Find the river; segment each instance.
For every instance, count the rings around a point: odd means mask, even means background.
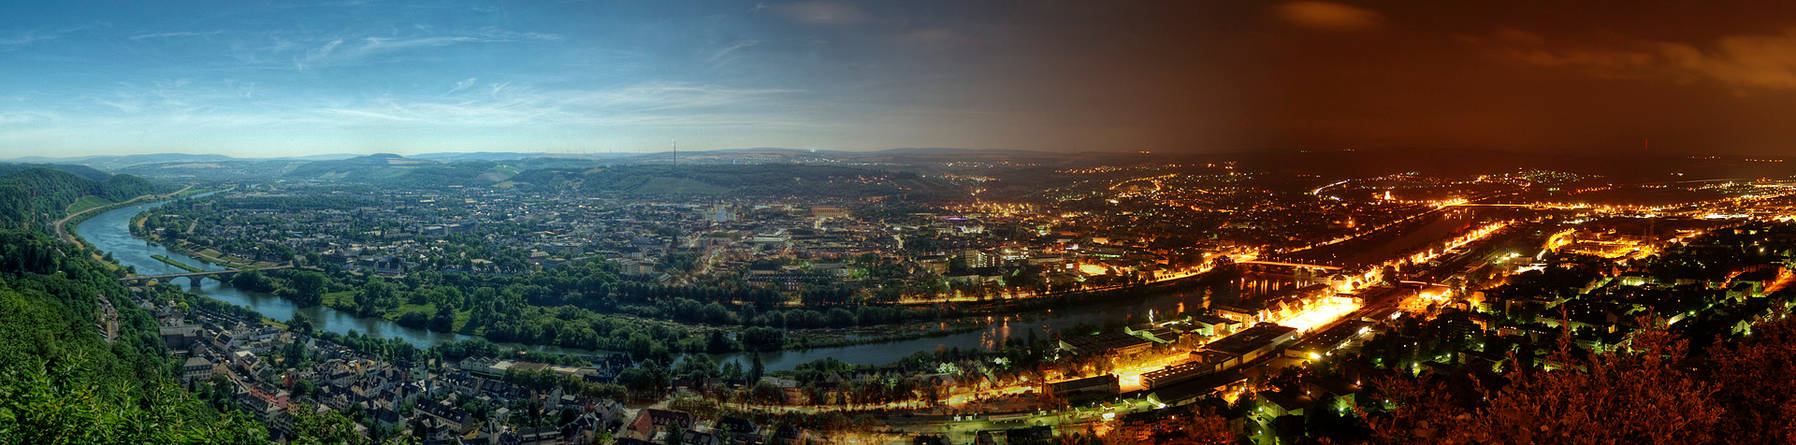
[[[1286,259],[1337,264],[1352,267],[1380,264],[1390,259],[1435,247],[1465,232],[1475,225],[1489,222],[1493,217],[1512,216],[1518,211],[1511,209],[1469,208],[1456,208],[1442,211],[1421,220],[1386,229],[1354,240],[1285,255]]]
[[[195,292],[230,304],[248,307],[270,319],[287,320],[300,312],[312,319],[319,329],[340,333],[355,331],[383,337],[399,338],[420,347],[469,338],[465,335],[440,333],[401,326],[383,318],[366,318],[322,306],[302,308],[289,300],[265,293],[240,290],[206,278]],[[133,267],[139,275],[152,275],[182,273],[186,271],[155,259],[152,255],[162,255],[180,262],[207,270],[227,269],[137,238],[130,233],[129,226],[133,217],[139,213],[166,203],[166,201],[130,206],[108,211],[84,221],[76,227],[76,234],[113,257],[120,265]],[[186,285],[187,279],[178,279],[176,284]]]
[[[1081,324],[1096,326],[1115,321],[1141,322],[1166,319],[1185,311],[1197,312],[1204,308],[1204,290],[1197,288],[1162,293],[1144,298],[1133,298],[1120,304],[1087,304],[1068,309],[1049,311],[1045,313],[994,317],[989,326],[978,330],[941,336],[861,345],[763,353],[761,357],[766,368],[772,370],[791,369],[799,364],[826,358],[834,358],[848,363],[876,365],[890,363],[912,355],[917,352],[952,348],[973,349],[996,349],[1011,341],[1025,342],[1031,333],[1042,339],[1051,338],[1052,333],[1073,328]],[[1212,292],[1212,299],[1234,298],[1236,294],[1250,298],[1295,288],[1302,284],[1288,276],[1247,273],[1232,288]],[[739,359],[741,354],[730,354],[719,359]]]
[[[1179,291],[1135,300],[1127,304],[1091,305],[1039,314],[992,317],[988,326],[975,330],[933,337],[878,343],[761,353],[763,364],[767,370],[790,370],[802,363],[832,357],[848,363],[870,365],[891,363],[920,351],[933,351],[946,348],[995,349],[1011,341],[1025,341],[1032,331],[1040,338],[1049,338],[1050,333],[1083,324],[1096,325],[1115,320],[1145,320],[1152,314],[1156,316],[1175,314],[1185,308],[1196,310],[1202,307],[1202,291]],[[265,293],[240,290],[207,278],[194,292],[235,305],[247,307],[270,319],[288,320],[298,313],[306,314],[320,330],[345,334],[354,331],[376,336],[400,339],[421,348],[470,337],[465,335],[405,327],[384,318],[359,316],[323,306],[299,307],[290,300]],[[224,268],[137,238],[130,233],[129,226],[134,215],[167,203],[163,201],[118,208],[93,217],[76,226],[77,234],[115,259],[119,264],[132,267],[141,275],[181,273],[185,271],[157,260],[151,255],[160,255],[207,270],[220,270]],[[564,348],[502,344],[546,352],[589,354],[593,351]],[[747,362],[745,354],[715,355],[718,360]],[[185,286],[186,279],[175,281]]]

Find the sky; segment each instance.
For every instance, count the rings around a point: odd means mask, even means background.
[[[267,157],[335,153],[482,151],[590,153],[768,147],[843,150],[931,147],[1076,151],[1219,152],[1279,148],[1480,148],[1530,152],[1796,154],[1796,6],[1769,2],[1441,2],[1437,1],[1093,2],[802,2],[542,1],[521,2],[6,2],[0,5],[0,157],[179,152]]]

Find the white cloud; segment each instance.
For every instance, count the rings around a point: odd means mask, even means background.
[[[653,110],[698,110],[760,102],[773,97],[795,93],[795,90],[773,89],[737,89],[711,85],[663,82],[648,82],[621,88],[594,91],[569,96],[567,102],[572,105],[606,109]]]
[[[532,32],[521,32],[489,28],[451,35],[406,36],[402,37],[385,36],[333,37],[329,39],[301,39],[298,43],[285,40],[282,36],[272,35],[275,44],[265,49],[267,53],[286,53],[301,47],[310,47],[292,58],[292,64],[297,69],[357,63],[378,57],[427,49],[467,44],[524,42],[529,41],[554,41],[562,39],[561,35]],[[252,60],[264,59],[259,56],[251,56]],[[312,40],[308,45],[304,40]]]
[[[137,113],[143,110],[142,105],[133,101],[123,100],[93,99],[97,103],[114,108],[122,112],[129,113]]]
[[[301,143],[356,143],[364,138],[403,134],[413,135],[406,140],[456,144],[478,135],[585,134],[625,140],[646,135],[755,134],[803,129],[838,128],[828,120],[805,120],[820,108],[807,101],[803,91],[738,87],[706,83],[648,82],[589,88],[552,88],[542,85],[468,78],[432,89],[428,86],[401,92],[356,91],[316,94],[262,87],[243,80],[211,79],[120,82],[94,93],[55,103],[25,96],[0,105],[0,149],[40,144],[106,149],[164,144],[205,143],[303,150]],[[514,141],[521,146],[558,142],[521,136]],[[456,94],[442,93],[451,86]]]
[[[728,45],[713,52],[707,59],[707,64],[714,69],[727,65],[741,57],[740,51],[757,46],[762,42],[755,40],[738,40]]]
[[[400,122],[416,122],[416,120],[404,117],[388,114],[371,111],[354,109],[327,108],[320,110],[323,113],[340,115],[353,118],[368,118],[380,120]]]
[[[130,40],[160,39],[170,38],[193,37],[206,37],[213,36],[223,33],[216,30],[207,32],[184,32],[186,31],[152,33],[135,35],[127,38]]]
[[[36,43],[55,39],[60,36],[57,34],[40,32],[38,31],[26,31],[15,34],[13,37],[0,38],[0,51],[13,51],[27,47]]]
[[[18,111],[0,111],[0,126],[31,124],[35,124],[54,120],[59,118],[55,114],[42,112]]]
[[[0,51],[16,51],[39,43],[58,39],[65,35],[99,27],[108,28],[112,26],[109,22],[96,21],[82,24],[74,25],[46,31],[41,29],[27,30],[14,33],[11,37],[0,37]]]
[[[675,126],[701,128],[722,127],[788,126],[800,124],[782,120],[784,115],[768,111],[780,107],[790,90],[728,88],[714,85],[651,82],[614,88],[585,90],[543,90],[506,84],[495,84],[487,97],[384,96],[311,108],[294,107],[313,118],[322,118],[342,126],[379,126],[400,123],[411,125],[482,128],[527,127],[584,128],[619,126]]]
[[[445,94],[453,94],[465,90],[474,86],[477,82],[477,78],[469,78],[458,82]]]

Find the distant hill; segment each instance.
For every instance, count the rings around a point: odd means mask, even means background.
[[[514,161],[538,158],[594,158],[603,156],[587,155],[555,154],[535,152],[530,153],[508,152],[443,152],[439,153],[431,153],[407,155],[406,158],[431,160],[443,162],[470,161]]]
[[[411,158],[390,154],[377,154],[340,160],[320,161],[298,164],[280,177],[287,180],[332,181],[351,183],[404,185],[411,186],[485,186],[505,181],[524,169],[553,165],[583,165],[585,161],[553,160],[542,158],[532,158],[509,161],[489,161],[479,160],[447,162]]]
[[[279,177],[294,166],[304,164],[304,161],[282,160],[233,160],[227,161],[178,162],[170,163],[136,165],[119,169],[116,173],[125,174],[171,181],[194,182],[216,182],[263,181]]]
[[[919,200],[935,199],[953,193],[954,187],[909,172],[835,166],[795,164],[745,164],[739,165],[626,165],[583,169],[541,169],[525,171],[512,178],[511,182],[550,189],[593,194],[614,194],[630,196],[805,197],[861,198],[900,197]]]
[[[0,229],[41,230],[49,223],[61,217],[70,205],[85,196],[93,196],[116,202],[147,194],[165,193],[174,189],[173,185],[158,183],[128,175],[113,175],[100,182],[70,172],[40,167],[33,167],[0,175]]]
[[[106,171],[113,171],[137,165],[178,162],[207,162],[228,161],[234,159],[228,156],[212,154],[159,153],[153,154],[116,155],[88,156],[65,158],[52,158],[39,156],[19,158],[13,160],[20,162],[78,164],[83,165]]]
[[[111,174],[83,165],[61,164],[18,164],[0,163],[0,177],[2,177],[33,168],[41,168],[66,172],[92,181],[105,181]]]
[[[282,176],[287,178],[302,179],[344,179],[371,180],[404,174],[422,164],[436,164],[429,161],[409,161],[399,155],[387,154],[376,154],[337,160],[315,161],[299,164]]]
[[[1796,163],[1776,163],[1754,162],[1738,156],[1702,156],[1667,154],[1598,155],[1567,153],[1530,153],[1482,149],[1380,148],[1351,150],[1333,149],[1303,150],[1295,149],[1251,150],[1228,153],[1162,156],[1154,159],[1162,162],[1171,161],[1204,162],[1231,161],[1244,170],[1277,172],[1289,174],[1307,173],[1336,178],[1377,176],[1410,171],[1434,175],[1472,175],[1528,169],[1546,169],[1598,175],[1622,181],[1672,181],[1712,178],[1786,177],[1796,173]]]

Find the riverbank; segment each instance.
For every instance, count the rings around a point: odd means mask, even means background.
[[[188,185],[176,191],[161,195],[142,195],[125,201],[102,205],[94,205],[90,199],[80,210],[72,212],[55,222],[52,226],[54,237],[90,247],[74,230],[79,224],[94,216],[113,210],[137,204],[143,201],[165,200],[189,196],[207,192],[203,190],[195,190],[193,185]],[[71,203],[71,210],[76,206]]]
[[[223,254],[209,249],[205,251],[196,251],[191,248],[189,243],[179,240],[170,242],[160,236],[151,238],[142,238],[146,241],[155,243],[173,252],[200,260],[208,264],[212,264],[234,269],[271,267],[281,265],[278,263],[252,260]],[[205,252],[214,252],[209,254]]]
[[[834,329],[824,330],[830,332],[805,332],[821,330],[788,330],[788,337],[783,351],[805,351],[813,349],[877,344],[940,337],[982,330],[990,327],[990,322],[980,323],[971,319],[964,319],[959,322],[945,322],[898,325],[873,326],[838,330]],[[891,332],[895,330],[902,333],[870,336],[871,332]],[[929,324],[952,324],[936,329],[928,329]]]
[[[1027,315],[1101,304],[1133,303],[1142,299],[1171,292],[1197,289],[1217,276],[1215,270],[1203,272],[1168,280],[1109,289],[1068,292],[1048,296],[1016,299],[997,299],[968,302],[956,302],[906,305],[910,307],[930,307],[949,310],[973,316],[1006,316]]]
[[[166,264],[185,270],[188,272],[204,272],[204,270],[173,259],[164,255],[154,254],[151,257]]]

